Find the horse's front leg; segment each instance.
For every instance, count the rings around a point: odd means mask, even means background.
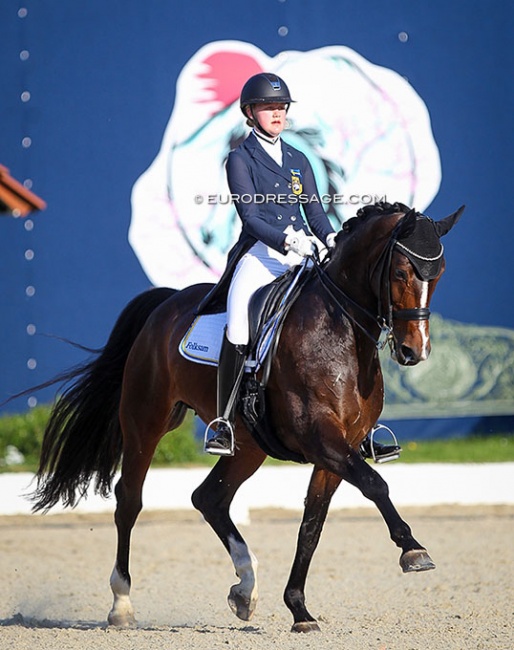
[[[266,458],[266,454],[256,447],[251,447],[241,446],[235,456],[221,458],[202,484],[193,492],[192,499],[194,507],[199,510],[218,536],[231,556],[239,582],[231,587],[228,598],[229,607],[237,617],[246,621],[250,620],[254,613],[258,598],[257,569],[257,560],[231,519],[229,512],[231,502],[238,489],[260,466]]]
[[[435,565],[427,551],[413,536],[409,525],[402,519],[389,498],[389,488],[384,479],[356,452],[352,450],[345,458],[341,472],[344,479],[359,489],[364,496],[374,502],[383,517],[385,522],[388,527],[391,538],[402,551],[399,564],[404,572],[416,572],[434,569]]]
[[[294,617],[293,632],[304,632],[319,631],[319,627],[316,621],[307,610],[305,602],[305,586],[307,575],[312,558],[319,541],[332,496],[341,482],[341,478],[325,470],[315,467],[311,479],[305,504],[304,514],[298,537],[296,554],[284,595],[285,602]]]

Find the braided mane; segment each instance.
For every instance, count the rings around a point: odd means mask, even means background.
[[[408,213],[411,209],[404,204],[399,202],[396,202],[392,204],[384,201],[380,201],[373,204],[362,207],[357,211],[356,216],[349,219],[342,226],[343,231],[350,233],[355,226],[362,221],[378,214],[387,215],[402,213]]]

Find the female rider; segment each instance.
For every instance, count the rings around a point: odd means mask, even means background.
[[[286,125],[286,115],[292,100],[287,86],[281,78],[272,73],[261,73],[251,77],[245,84],[241,92],[240,107],[252,131],[246,139],[229,154],[226,167],[228,184],[243,226],[240,238],[229,254],[227,268],[213,293],[221,291],[230,282],[226,299],[227,323],[219,359],[217,404],[218,418],[209,425],[205,448],[211,454],[230,455],[234,453],[234,425],[236,400],[233,394],[238,390],[244,370],[245,352],[249,337],[248,306],[251,298],[257,289],[269,283],[314,253],[315,236],[323,247],[332,248],[335,244],[335,233],[322,206],[311,165],[305,155],[282,140],[280,136]],[[298,195],[306,195],[307,201],[298,201]],[[203,304],[212,299],[209,295]]]

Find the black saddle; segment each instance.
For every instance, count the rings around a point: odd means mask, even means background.
[[[271,283],[257,290],[250,301],[249,310],[250,338],[247,367],[257,366],[258,349],[265,332],[271,332],[273,337],[268,345],[268,351],[261,362],[262,372],[258,380],[256,370],[247,372],[243,380],[240,392],[240,411],[244,421],[261,448],[270,456],[280,460],[287,460],[303,463],[307,462],[303,457],[285,448],[276,438],[268,422],[266,411],[265,389],[271,368],[272,362],[286,316],[299,294],[303,285],[310,274],[304,272],[306,267],[302,265],[290,270]]]
[[[264,364],[265,370],[261,381],[265,386],[269,373],[269,367],[278,342],[283,323],[289,310],[294,303],[309,273],[305,273],[306,266],[300,265],[289,270],[269,284],[262,287],[255,292],[249,303],[249,332],[248,365],[252,366],[252,361],[256,361],[257,349],[265,332],[272,330],[273,336]]]
[[[269,284],[262,287],[255,292],[250,301],[249,306],[249,335],[250,341],[255,345],[265,324],[276,314],[278,307],[290,285],[294,281],[295,275],[299,271],[295,268],[288,271]]]

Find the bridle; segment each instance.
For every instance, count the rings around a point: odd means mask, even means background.
[[[444,250],[442,244],[440,252],[436,257],[432,258],[423,257],[406,248],[398,239],[398,234],[403,224],[403,218],[395,227],[387,244],[378,259],[374,269],[371,275],[373,276],[375,272],[379,273],[380,281],[379,286],[383,287],[383,293],[386,297],[386,315],[382,315],[381,295],[382,291],[379,292],[378,307],[379,319],[383,319],[392,330],[394,319],[407,321],[412,320],[428,320],[430,316],[430,309],[426,307],[422,307],[408,308],[395,310],[392,305],[390,279],[390,272],[392,261],[392,256],[395,249],[399,249],[402,252],[409,252],[409,254],[425,261],[435,261],[442,257]]]
[[[426,258],[408,249],[399,242],[398,237],[402,224],[403,219],[396,224],[387,243],[377,260],[371,272],[371,277],[378,273],[380,289],[378,295],[377,316],[373,314],[354,300],[336,284],[325,270],[326,262],[321,263],[317,260],[314,265],[317,275],[322,286],[342,312],[374,343],[377,349],[381,350],[388,344],[394,349],[394,320],[411,321],[430,320],[430,309],[426,307],[420,307],[400,309],[394,309],[392,304],[390,274],[393,253],[395,249],[401,252],[404,248],[412,255],[424,261],[435,261],[442,257],[444,250],[442,244],[439,254],[433,258]],[[380,328],[380,334],[378,338],[368,330],[352,312],[358,312]],[[384,309],[382,296],[386,297]]]

